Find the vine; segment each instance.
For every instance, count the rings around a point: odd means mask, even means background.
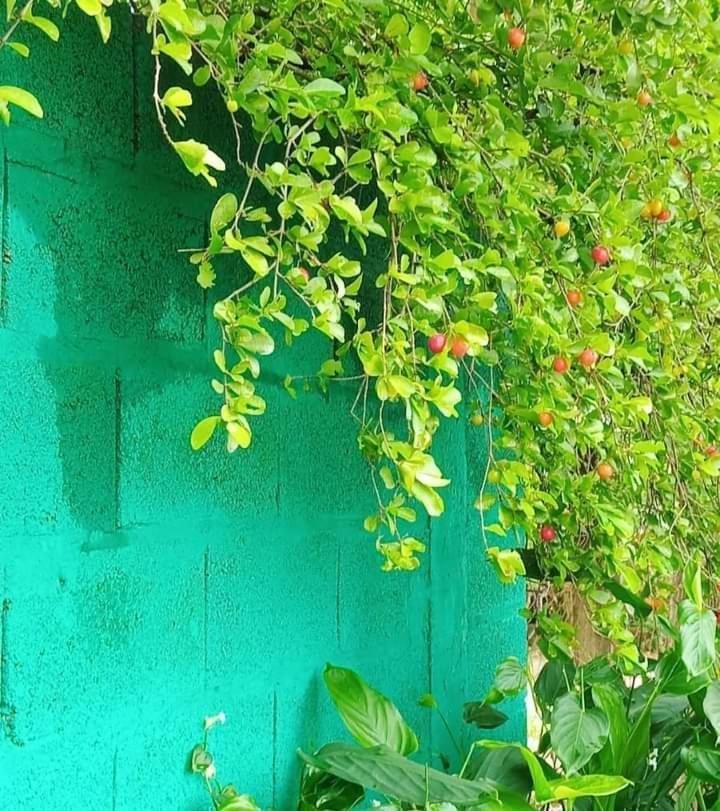
[[[311,378],[287,375],[285,387],[295,397],[298,381],[323,388],[338,380],[358,387],[351,412],[358,423],[360,449],[371,468],[378,509],[364,521],[388,569],[416,569],[425,545],[412,529],[418,505],[431,517],[442,514],[447,480],[432,452],[440,422],[461,417],[484,434],[488,451],[480,493],[468,494],[480,511],[481,538],[503,582],[510,582],[529,565],[554,582],[575,581],[591,605],[594,618],[629,660],[637,657],[631,619],[617,589],[635,593],[661,611],[673,588],[673,575],[698,548],[714,573],[719,520],[718,273],[713,247],[718,231],[718,7],[709,0],[507,2],[304,0],[236,4],[225,0],[155,0],[132,7],[146,17],[155,61],[153,97],[162,133],[190,172],[216,187],[228,161],[244,175],[237,189],[221,194],[211,214],[209,242],[189,252],[201,287],[211,288],[219,273],[238,282],[214,307],[220,335],[215,356],[219,412],[200,421],[192,433],[191,445],[198,450],[222,427],[230,452],[250,446],[253,422],[267,407],[258,389],[263,359],[314,328],[333,342],[333,354]],[[219,156],[208,144],[180,137],[197,90],[210,82],[221,96],[235,141],[234,155]],[[38,21],[31,1],[19,11],[9,4],[4,44],[23,54],[19,24],[33,24],[55,38],[54,23]],[[38,101],[19,88],[0,88],[0,114],[8,120],[10,103],[41,115]],[[77,2],[109,37],[108,0]],[[183,87],[164,80],[167,63],[176,63],[188,78]],[[508,533],[533,554],[500,548]]]

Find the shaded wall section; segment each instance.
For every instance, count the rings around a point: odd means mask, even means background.
[[[194,811],[208,808],[201,786],[185,772],[188,752],[200,737],[201,718],[222,708],[230,721],[213,739],[222,774],[268,807],[291,809],[298,772],[295,747],[311,747],[342,733],[320,682],[326,660],[353,667],[394,698],[418,730],[426,753],[453,752],[440,723],[416,705],[420,694],[432,690],[459,729],[462,701],[479,696],[488,686],[499,657],[525,654],[521,588],[502,588],[484,562],[475,516],[469,508],[484,452],[478,431],[457,420],[442,437],[440,460],[452,479],[446,516],[432,525],[431,550],[421,571],[411,575],[385,575],[360,522],[372,505],[367,471],[359,458],[349,408],[354,392],[334,387],[327,398],[311,394],[292,402],[277,383],[286,368],[281,357],[261,391],[269,403],[250,450],[229,457],[218,443],[196,455],[188,447],[189,430],[216,402],[209,383],[215,334],[210,305],[177,248],[201,244],[214,195],[187,174],[159,138],[149,102],[152,79],[143,29],[117,13],[111,44],[103,48],[91,21],[71,14],[57,46],[33,38],[31,61],[3,56],[4,75],[39,95],[47,113],[43,122],[18,114],[2,140],[0,307],[0,618],[0,806],[6,811],[136,810],[147,806]],[[319,336],[303,344],[313,367],[332,351]],[[523,714],[520,706],[507,735],[522,738]]]

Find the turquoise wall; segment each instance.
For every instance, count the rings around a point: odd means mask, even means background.
[[[420,733],[426,753],[452,752],[441,726],[415,704],[419,695],[431,689],[459,728],[462,701],[486,690],[498,657],[524,653],[524,627],[517,615],[523,589],[500,587],[484,561],[475,515],[469,507],[483,461],[482,433],[459,420],[442,437],[440,460],[451,478],[445,517],[432,524],[431,550],[421,571],[411,575],[384,575],[361,519],[372,506],[368,476],[357,452],[348,389],[291,401],[278,384],[289,360],[279,357],[262,387],[269,413],[256,421],[256,440],[251,450],[228,457],[219,443],[197,455],[188,448],[189,430],[216,402],[208,385],[215,334],[210,305],[176,248],[202,243],[213,194],[185,173],[160,139],[150,105],[151,75],[144,33],[117,14],[111,44],[103,48],[91,21],[71,15],[56,46],[31,37],[32,57],[3,56],[3,82],[19,82],[40,96],[47,114],[41,122],[18,113],[2,141],[0,308],[0,601],[0,807],[5,811],[138,811],[141,807],[196,811],[207,808],[200,784],[184,772],[188,752],[198,740],[203,716],[224,709],[230,722],[213,738],[222,776],[255,795],[263,805],[291,809],[298,771],[294,748],[319,744],[340,732],[319,678],[325,661],[352,666],[395,699]],[[327,344],[317,337],[303,344],[309,369],[330,352]],[[508,735],[523,737],[520,706]]]

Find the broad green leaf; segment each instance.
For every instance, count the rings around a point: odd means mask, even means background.
[[[600,775],[584,775],[550,781],[549,785],[555,801],[559,801],[584,797],[601,797],[616,794],[631,784],[629,780],[620,776]]]
[[[715,649],[716,619],[713,611],[706,609],[698,609],[695,603],[685,599],[680,606],[679,615],[681,638],[681,649],[682,659],[691,677],[706,674],[715,662]]]
[[[567,693],[559,698],[555,704],[551,718],[551,740],[553,749],[563,764],[569,776],[577,773],[590,759],[595,753],[600,751],[608,740],[609,732],[609,724],[607,716],[598,708],[588,709],[583,707],[578,696],[573,693]]]
[[[524,691],[527,686],[527,668],[515,657],[508,657],[502,660],[496,669],[493,685],[493,689],[497,691],[502,697],[513,697]]]
[[[220,417],[214,416],[203,419],[196,425],[191,434],[190,443],[193,450],[198,450],[204,446],[212,437],[215,430],[220,421]]]
[[[324,678],[329,693],[345,725],[356,740],[364,747],[370,747],[382,744],[403,755],[413,754],[418,748],[418,740],[393,703],[380,693],[363,681],[354,671],[328,664],[325,669]]]
[[[505,723],[508,719],[507,715],[485,701],[481,702],[469,702],[464,704],[463,711],[463,719],[465,723],[470,724],[482,729],[493,729],[498,727]]]
[[[707,719],[710,723],[716,734],[720,739],[720,681],[716,680],[709,685],[703,701],[703,710]]]
[[[716,748],[711,748],[703,746],[692,746],[681,750],[681,760],[688,770],[689,773],[702,781],[720,785],[720,750]]]
[[[393,798],[406,802],[424,805],[426,798],[431,802],[447,802],[461,806],[474,805],[482,798],[495,795],[495,785],[485,780],[472,781],[459,778],[409,760],[396,752],[384,746],[362,749],[342,743],[332,743],[325,746],[314,755],[298,752],[305,763],[351,782]]]

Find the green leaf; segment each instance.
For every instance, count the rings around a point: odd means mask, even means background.
[[[213,235],[233,220],[238,210],[238,202],[236,196],[231,193],[226,193],[220,197],[213,209],[210,220],[210,228]]]
[[[720,739],[720,681],[716,680],[709,685],[703,701],[703,710],[707,719],[710,723],[716,734]]]
[[[485,780],[472,781],[459,778],[409,760],[396,752],[384,746],[362,749],[340,743],[332,743],[325,746],[313,756],[299,751],[299,756],[309,765],[398,800],[424,806],[426,799],[430,802],[446,802],[461,806],[474,805],[482,798],[495,795],[495,785]]]
[[[246,420],[238,418],[234,421],[229,422],[225,425],[229,435],[234,443],[241,448],[246,449],[251,443],[252,435]]]
[[[525,666],[515,657],[507,657],[498,666],[496,670],[493,687],[504,697],[513,697],[524,691],[527,686],[527,671]]]
[[[681,759],[690,774],[698,778],[704,782],[708,782],[716,785],[720,785],[720,749],[698,746],[692,746],[681,751]]]
[[[596,752],[600,751],[607,741],[609,734],[609,720],[602,711],[596,708],[588,709],[582,706],[578,697],[573,693],[567,693],[559,698],[554,707],[551,719],[551,741],[554,750],[570,775],[578,772]]]
[[[0,86],[0,100],[17,106],[29,113],[41,119],[44,114],[42,108],[34,95],[20,88],[12,86]]]
[[[326,78],[319,78],[307,84],[304,88],[305,92],[310,95],[331,96],[340,96],[345,95],[345,88],[333,80]]]
[[[103,7],[100,0],[75,0],[78,7],[87,15],[93,17],[101,13],[103,9]]]
[[[491,547],[487,549],[487,555],[489,560],[495,569],[497,575],[501,583],[508,584],[514,583],[518,576],[525,575],[525,568],[520,554],[515,550],[502,550],[497,547]]]
[[[420,21],[414,25],[410,31],[409,38],[412,53],[416,55],[421,55],[427,52],[430,46],[432,37],[432,32],[425,22]]]
[[[324,672],[324,679],[331,697],[345,725],[356,740],[364,747],[369,747],[382,744],[403,755],[411,754],[418,750],[418,740],[415,734],[406,723],[393,703],[373,688],[366,684],[354,671],[328,664]]]
[[[212,437],[216,428],[220,421],[220,417],[214,416],[203,419],[196,425],[191,434],[190,443],[193,450],[198,450],[204,446]]]
[[[598,775],[583,775],[574,777],[550,781],[549,785],[555,801],[585,797],[598,797],[616,794],[631,784],[629,780],[620,776]]]
[[[491,729],[499,727],[508,720],[508,716],[484,700],[483,702],[469,702],[464,704],[463,711],[463,718],[464,722],[484,729]]]
[[[389,20],[385,28],[385,36],[392,38],[396,38],[407,33],[409,28],[406,20],[404,16],[396,12]]]
[[[681,602],[679,613],[681,640],[681,651],[682,659],[691,677],[698,676],[707,672],[713,665],[715,661],[715,647],[716,619],[713,611],[706,609],[698,609],[695,603],[688,600]]]
[[[18,42],[8,42],[7,45],[13,50],[19,54],[23,57],[28,58],[30,51],[28,47],[22,43]]]
[[[49,19],[27,13],[23,18],[24,21],[32,25],[40,30],[53,41],[58,41],[60,34],[58,26]]]

